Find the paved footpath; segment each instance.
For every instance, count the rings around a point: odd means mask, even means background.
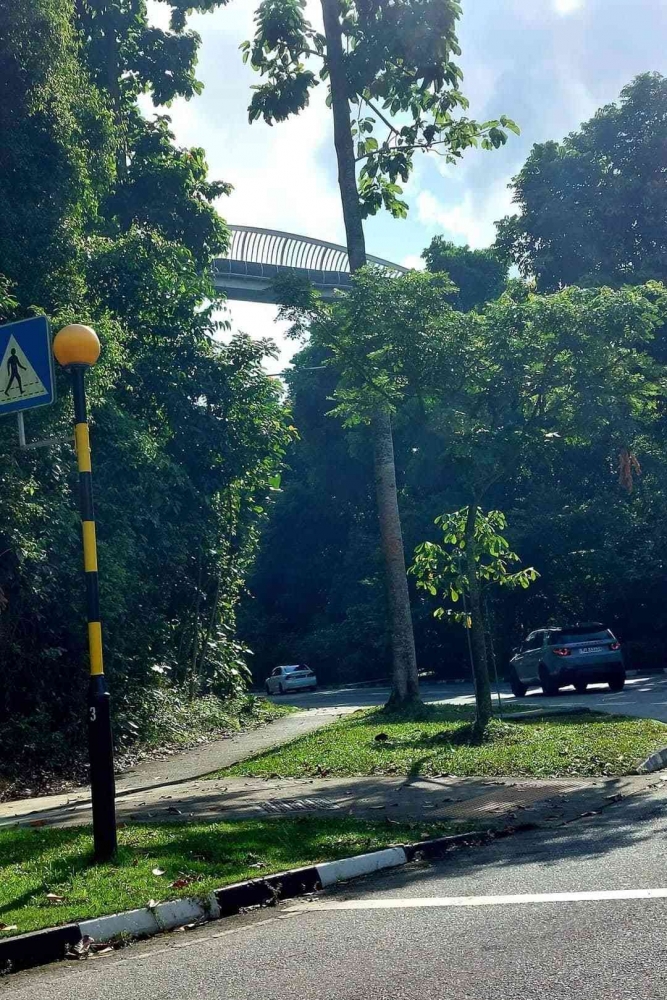
[[[256,729],[243,731],[230,737],[214,741],[195,749],[160,760],[147,760],[126,772],[116,776],[116,790],[120,802],[131,792],[149,792],[154,795],[165,794],[165,787],[182,784],[230,766],[238,762],[312,732],[335,721],[352,709],[324,708],[290,714]],[[90,789],[86,786],[63,794],[30,798],[0,804],[0,826],[7,825],[18,817],[36,818],[40,814],[55,814],[59,809],[76,804],[87,806],[90,800]]]
[[[573,778],[539,779],[376,776],[309,779],[279,778],[266,780],[241,777],[187,781],[155,787],[123,790],[117,797],[117,814],[119,822],[186,822],[316,814],[332,816],[353,815],[367,819],[430,824],[449,822],[465,824],[465,828],[485,829],[530,824],[563,825],[585,816],[596,815],[612,804],[665,786],[665,778],[653,774],[615,778]],[[77,826],[91,821],[89,797],[66,795],[0,805],[0,828],[17,825]]]

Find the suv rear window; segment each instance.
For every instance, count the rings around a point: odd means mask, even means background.
[[[575,627],[571,629],[555,631],[551,632],[549,636],[549,645],[553,645],[573,643],[579,643],[585,641],[589,641],[614,640],[614,636],[608,629],[604,629],[596,631],[589,629],[579,629]]]

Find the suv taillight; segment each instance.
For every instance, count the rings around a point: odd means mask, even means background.
[[[563,657],[571,655],[571,651],[569,648],[561,647],[556,647],[552,649],[555,655]]]
[[[617,641],[610,643],[609,647],[611,651],[616,651],[620,649],[620,643]]]

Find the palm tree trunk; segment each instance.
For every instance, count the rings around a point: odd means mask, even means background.
[[[419,698],[417,666],[400,517],[398,506],[392,430],[390,414],[380,409],[375,413],[372,423],[375,463],[376,494],[389,607],[393,665],[392,703],[402,703]],[[339,11],[339,0],[321,0],[327,48],[327,65],[330,79],[336,155],[349,261],[352,273],[366,264],[365,240],[356,177],[356,170]]]
[[[476,545],[474,531],[478,506],[475,501],[469,505],[465,531],[466,549],[466,563],[470,600],[471,640],[475,686],[476,708],[475,728],[478,734],[482,734],[491,718],[492,713],[491,690],[489,675],[484,623],[481,604],[481,597],[476,558]]]

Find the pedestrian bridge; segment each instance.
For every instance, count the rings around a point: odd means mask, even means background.
[[[337,289],[345,290],[350,287],[351,279],[347,250],[344,246],[290,233],[247,226],[230,226],[232,237],[227,257],[214,259],[212,266],[215,287],[230,299],[264,303],[274,303],[273,283],[279,275],[291,273],[307,278],[326,300],[332,298]],[[408,268],[368,254],[368,262],[384,269],[390,274],[396,276],[406,272]]]

